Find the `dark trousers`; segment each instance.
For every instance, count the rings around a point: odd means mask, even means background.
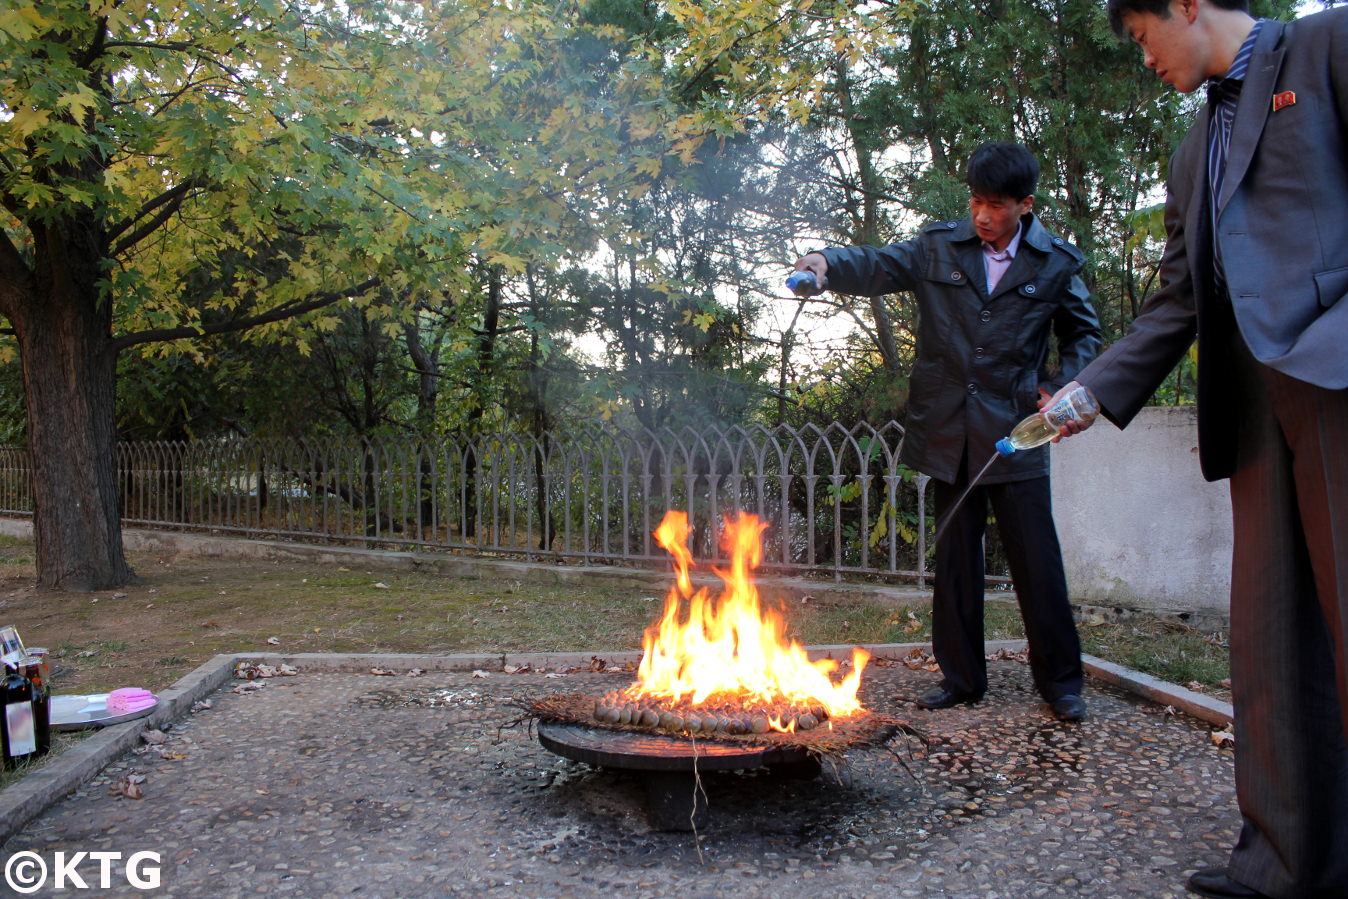
[[[984,631],[985,570],[983,540],[990,501],[1006,553],[1026,632],[1033,680],[1040,694],[1049,702],[1068,694],[1080,694],[1083,681],[1079,642],[1070,607],[1060,547],[1052,515],[1050,480],[1046,477],[975,487],[951,517],[936,548],[933,605],[933,650],[948,691],[982,696],[987,688]],[[967,471],[954,485],[936,481],[935,512],[940,521],[967,486]]]
[[[1231,660],[1235,722],[1236,786],[1244,826],[1230,862],[1234,878],[1273,897],[1348,897],[1348,635],[1348,390],[1326,390],[1290,378],[1256,362],[1241,344],[1238,363],[1227,376],[1239,378],[1245,404],[1240,412],[1237,469],[1230,482],[1235,536],[1231,599]]]

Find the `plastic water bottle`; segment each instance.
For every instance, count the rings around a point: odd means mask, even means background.
[[[809,270],[800,270],[792,273],[785,281],[785,286],[797,296],[806,297],[816,295],[822,291],[813,272]]]
[[[996,442],[996,450],[1003,456],[1008,456],[1019,450],[1024,450],[1040,446],[1058,436],[1062,425],[1069,421],[1091,421],[1099,414],[1099,404],[1086,386],[1078,386],[1050,406],[1024,419],[1014,428],[1009,436]]]

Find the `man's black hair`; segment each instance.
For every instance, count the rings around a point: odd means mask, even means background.
[[[1121,37],[1128,37],[1123,21],[1124,13],[1151,13],[1162,19],[1169,19],[1172,0],[1107,0],[1107,12],[1110,25],[1115,34]],[[1248,11],[1248,0],[1207,0],[1213,7],[1231,10]]]
[[[971,156],[967,164],[966,182],[974,194],[989,197],[1009,197],[1018,201],[1033,195],[1037,187],[1040,169],[1037,160],[1025,147],[1015,143],[994,141],[985,143],[978,147]]]

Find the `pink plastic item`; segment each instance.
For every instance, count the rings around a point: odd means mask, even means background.
[[[109,712],[128,713],[142,710],[154,706],[157,700],[152,692],[140,688],[120,688],[109,692],[106,705]]]

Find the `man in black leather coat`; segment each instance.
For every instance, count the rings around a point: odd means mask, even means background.
[[[902,462],[934,479],[936,516],[940,521],[993,454],[996,441],[1039,407],[1041,395],[1053,393],[1095,357],[1102,342],[1098,321],[1079,273],[1084,261],[1078,248],[1046,230],[1031,210],[1040,168],[1031,153],[1017,144],[994,142],[979,147],[967,167],[971,216],[929,224],[913,239],[883,247],[830,248],[801,257],[795,269],[811,271],[820,285],[837,292],[868,296],[911,290],[918,301],[917,355],[911,377]],[[1081,659],[1051,507],[1047,446],[1020,452],[996,461],[949,520],[936,547],[933,608],[933,648],[942,672],[942,682],[916,700],[930,710],[979,701],[988,687],[983,645],[984,535],[989,502],[997,520],[1025,625],[1034,683],[1058,719],[1074,721],[1084,717]],[[1056,337],[1059,365],[1051,374],[1048,365],[1051,338]]]

